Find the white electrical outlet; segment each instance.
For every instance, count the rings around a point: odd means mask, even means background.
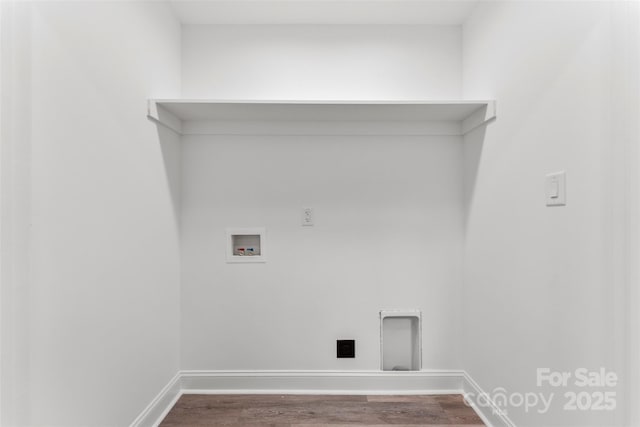
[[[314,224],[313,209],[308,207],[302,209],[302,226],[313,226]]]
[[[547,175],[545,184],[546,198],[546,206],[562,206],[566,205],[566,173],[562,171],[560,172],[552,173]]]

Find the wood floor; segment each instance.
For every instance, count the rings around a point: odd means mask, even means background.
[[[384,426],[388,425],[421,426],[454,426],[475,427],[484,425],[473,409],[465,405],[461,395],[395,396],[277,395],[183,395],[163,421],[160,427],[191,426],[263,426],[286,427],[353,426]]]

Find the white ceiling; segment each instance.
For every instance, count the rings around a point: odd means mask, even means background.
[[[441,25],[461,25],[468,16],[478,0],[198,0],[170,0],[177,16],[183,24],[418,24]]]

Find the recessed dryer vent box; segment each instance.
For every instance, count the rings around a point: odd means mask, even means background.
[[[381,369],[384,371],[419,371],[421,368],[422,351],[421,344],[421,312],[418,310],[384,310],[380,312],[381,344]]]
[[[262,227],[255,227],[253,228],[228,228],[226,231],[227,238],[226,251],[226,258],[228,263],[237,263],[266,262],[266,230]]]

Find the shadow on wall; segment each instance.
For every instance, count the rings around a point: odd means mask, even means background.
[[[167,184],[171,198],[174,220],[176,224],[176,229],[179,228],[180,192],[180,164],[181,160],[180,141],[180,136],[174,131],[162,125],[156,124],[158,139],[164,164],[164,168]]]
[[[478,179],[478,174],[481,162],[487,126],[491,126],[495,121],[495,118],[486,124],[475,129],[466,134],[464,138],[464,201],[464,209],[465,229],[467,228],[474,201],[474,197]]]

